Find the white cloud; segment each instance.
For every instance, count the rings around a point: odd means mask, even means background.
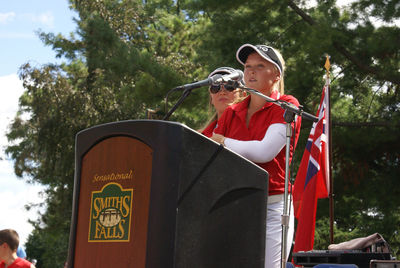
[[[21,82],[16,74],[15,74],[0,77],[0,157],[4,159],[0,161],[0,209],[1,213],[0,222],[0,229],[11,228],[16,229],[20,236],[21,243],[24,244],[33,227],[28,223],[28,219],[36,220],[38,216],[38,209],[36,208],[28,212],[25,209],[25,205],[31,203],[39,203],[44,200],[39,193],[44,189],[43,186],[26,184],[22,179],[18,179],[13,172],[13,164],[10,160],[5,160],[4,152],[4,148],[7,144],[7,140],[5,136],[5,132],[12,119],[13,119],[18,108],[18,100],[24,90]]]
[[[36,207],[28,211],[25,209],[25,205],[29,203],[34,203],[36,204],[43,201],[40,197],[39,191],[41,190],[41,186],[28,186],[21,182],[15,182],[20,185],[20,190],[16,192],[14,191],[0,191],[0,209],[3,215],[0,220],[0,229],[4,229],[9,228],[14,229],[19,233],[21,245],[25,244],[27,240],[29,235],[33,231],[33,226],[27,220],[32,220],[34,221],[38,219],[38,210]]]
[[[32,13],[26,13],[21,15],[21,17],[30,21],[34,23],[38,23],[45,27],[54,28],[54,16],[52,12],[48,11],[43,13],[38,14]]]
[[[9,32],[0,32],[0,39],[37,39],[37,36],[33,33],[27,33]]]
[[[13,12],[8,12],[6,13],[0,13],[0,24],[6,24],[11,21],[13,21],[16,16],[17,15]]]
[[[0,31],[0,39],[33,39],[38,37],[33,33],[35,30],[43,28],[49,30],[53,30],[55,27],[55,18],[51,10],[46,12],[39,13],[29,13],[17,14],[14,12],[0,13],[0,24],[9,24],[9,27]],[[17,30],[13,30],[21,24],[25,24],[30,25],[30,27]]]
[[[18,74],[11,74],[9,75],[0,77],[0,83],[1,87],[0,96],[0,111],[1,113],[6,112],[16,111],[18,106],[18,100],[22,93],[23,93],[23,89],[22,82],[17,75]]]
[[[28,219],[35,220],[38,218],[38,212],[43,210],[40,210],[36,207],[34,207],[29,211],[25,210],[25,205],[30,204],[37,204],[43,202],[43,199],[40,193],[44,188],[39,185],[31,185],[27,184],[22,180],[17,178],[13,173],[12,162],[2,160],[4,161],[0,161],[0,167],[2,171],[0,175],[0,210],[2,214],[0,218],[0,229],[10,228],[14,229],[19,233],[21,244],[25,243],[29,235],[33,229],[32,225],[28,221]]]
[[[7,24],[11,22],[21,21],[29,21],[30,23],[39,24],[42,26],[50,28],[54,28],[54,24],[55,18],[52,12],[50,11],[46,11],[48,12],[43,12],[38,14],[36,13],[29,13],[17,14],[13,12],[0,13],[0,24]]]
[[[52,13],[51,12],[48,12],[40,14],[37,16],[37,20],[41,23],[51,28],[54,28],[54,17]]]
[[[4,147],[7,143],[7,138],[6,140],[5,133],[9,125],[14,117],[18,108],[18,98],[22,95],[23,91],[23,87],[21,82],[16,74],[9,75],[0,77],[0,141],[1,151],[0,156],[3,156],[3,151]]]

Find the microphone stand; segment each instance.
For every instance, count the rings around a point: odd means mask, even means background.
[[[308,113],[303,111],[302,106],[299,107],[299,108],[292,104],[287,102],[276,100],[265,95],[254,89],[248,88],[244,86],[237,83],[237,87],[242,89],[250,93],[261,97],[267,101],[275,104],[279,106],[285,110],[284,118],[286,123],[286,133],[285,174],[284,199],[284,208],[281,220],[282,222],[282,230],[281,253],[281,268],[286,268],[287,250],[287,239],[289,224],[288,206],[289,206],[288,198],[289,170],[290,146],[291,139],[292,135],[292,130],[291,123],[294,122],[295,115],[300,116],[305,119],[317,122],[318,118]]]
[[[190,95],[192,88],[188,88],[184,90],[181,96],[177,102],[175,104],[165,115],[162,119],[163,120],[168,120],[169,118],[172,114],[185,99]],[[179,87],[174,88],[167,93],[165,100],[165,107],[167,108],[168,97],[170,93],[171,93],[177,90],[183,89],[183,86],[179,86]]]
[[[221,83],[225,81],[226,78],[219,74],[216,74],[216,75],[200,81],[188,84],[174,88],[167,93],[165,100],[165,107],[167,110],[167,106],[168,98],[169,94],[177,90],[183,90],[183,91],[182,95],[178,101],[171,109],[163,118],[162,120],[168,120],[168,119],[171,115],[178,107],[190,94],[192,89],[208,86],[216,82]],[[223,81],[219,82],[219,80]]]

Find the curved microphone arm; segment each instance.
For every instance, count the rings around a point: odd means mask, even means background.
[[[177,91],[178,90],[182,90],[183,88],[183,86],[180,86],[176,87],[168,91],[166,95],[164,101],[165,99],[165,117],[164,115],[163,120],[167,120],[169,118],[166,118],[166,114],[168,113],[168,101],[169,95],[173,92]]]
[[[165,115],[162,119],[163,120],[168,120],[169,118],[172,114],[185,99],[190,95],[191,91],[191,89],[185,89],[182,94],[178,101],[175,104]],[[169,93],[182,88],[178,87],[171,90],[169,91],[166,97],[166,107],[167,105],[168,95]]]
[[[217,74],[213,76],[203,80],[191,83],[176,87],[172,89],[166,94],[165,101],[165,112],[167,113],[163,118],[163,120],[168,120],[168,119],[171,115],[186,98],[190,95],[191,91],[191,90],[202,87],[211,85],[215,83],[222,83],[223,80],[224,82],[224,78],[221,74]],[[183,90],[183,92],[180,98],[176,104],[172,107],[170,111],[167,112],[168,98],[170,94],[171,93],[178,90]]]

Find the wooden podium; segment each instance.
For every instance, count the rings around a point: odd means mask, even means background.
[[[73,207],[69,245],[68,267],[82,268],[93,267],[177,268],[196,267],[264,267],[266,210],[268,174],[256,165],[221,146],[193,130],[179,123],[153,120],[132,120],[101,125],[79,132],[76,137],[75,172]]]

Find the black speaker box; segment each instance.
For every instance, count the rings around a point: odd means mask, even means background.
[[[400,260],[371,260],[370,264],[370,268],[400,268]]]
[[[315,251],[302,252],[298,252],[293,254],[294,263],[297,265],[301,265],[305,267],[312,267],[318,264],[326,263],[339,264],[356,264],[360,268],[369,268],[371,260],[391,260],[391,257],[390,253],[362,252],[358,250],[313,250]]]

